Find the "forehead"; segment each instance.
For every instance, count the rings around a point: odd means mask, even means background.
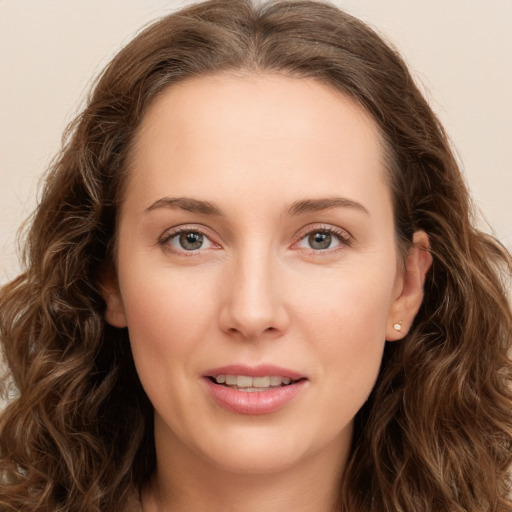
[[[264,74],[237,76],[222,74],[183,81],[164,90],[147,111],[139,128],[130,157],[128,188],[147,195],[147,202],[171,181],[186,195],[197,193],[197,186],[215,179],[216,187],[207,192],[215,195],[228,188],[235,188],[243,182],[254,185],[253,193],[259,192],[262,184],[278,187],[286,183],[287,194],[303,195],[306,188],[311,195],[329,195],[330,190],[361,195],[362,189],[381,188],[386,185],[384,149],[379,130],[373,119],[353,100],[338,91],[314,80]]]

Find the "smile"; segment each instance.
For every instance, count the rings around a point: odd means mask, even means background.
[[[261,415],[274,413],[283,408],[293,401],[307,389],[309,381],[307,377],[294,371],[272,365],[247,366],[243,365],[231,365],[206,372],[203,376],[203,382],[208,396],[220,407],[232,413],[247,415]]]
[[[220,384],[233,389],[246,392],[264,392],[268,390],[290,385],[293,382],[291,378],[279,376],[261,376],[255,377],[244,375],[228,375],[222,374],[213,378],[217,384]]]

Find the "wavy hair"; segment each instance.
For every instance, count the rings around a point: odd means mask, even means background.
[[[512,343],[512,316],[506,293],[512,258],[498,242],[474,228],[469,195],[443,129],[420,92],[399,55],[368,26],[330,5],[313,1],[276,1],[255,6],[250,0],[211,0],[169,15],[145,29],[114,58],[96,82],[84,110],[67,131],[62,150],[47,175],[39,203],[26,234],[23,273],[2,288],[0,296],[0,335],[7,378],[17,392],[0,417],[0,510],[118,512],[127,508],[132,492],[148,479],[155,467],[152,409],[134,369],[127,331],[108,326],[104,319],[105,308],[97,277],[113,260],[118,206],[122,199],[129,149],[147,107],[167,87],[191,77],[215,73],[271,72],[317,80],[348,95],[369,112],[379,127],[386,145],[398,244],[406,252],[415,230],[424,230],[430,238],[433,263],[426,280],[424,302],[408,335],[399,343],[387,344],[378,381],[367,403],[356,416],[353,443],[338,497],[340,512],[407,512],[510,511],[507,472],[512,461],[512,368],[508,356]]]

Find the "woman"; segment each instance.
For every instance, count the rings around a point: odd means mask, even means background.
[[[472,227],[468,194],[443,131],[397,54],[366,26],[331,6],[313,2],[278,2],[256,7],[244,0],[213,0],[181,11],[149,27],[117,55],[97,83],[86,108],[70,130],[60,158],[48,176],[44,192],[27,237],[27,270],[1,291],[1,338],[10,376],[18,393],[1,418],[2,510],[214,510],[403,511],[512,510],[507,497],[507,471],[511,462],[511,315],[500,271],[510,272],[510,257],[496,241]]]

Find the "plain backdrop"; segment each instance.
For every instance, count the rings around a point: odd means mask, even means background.
[[[191,2],[175,0],[0,0],[0,284],[15,276],[19,269],[16,254],[15,238],[17,229],[23,220],[35,208],[39,180],[55,153],[59,150],[62,132],[67,124],[79,110],[92,79],[113,56],[143,25]],[[449,133],[477,206],[496,234],[510,250],[512,243],[512,0],[339,0],[334,3],[367,22],[398,47]]]

